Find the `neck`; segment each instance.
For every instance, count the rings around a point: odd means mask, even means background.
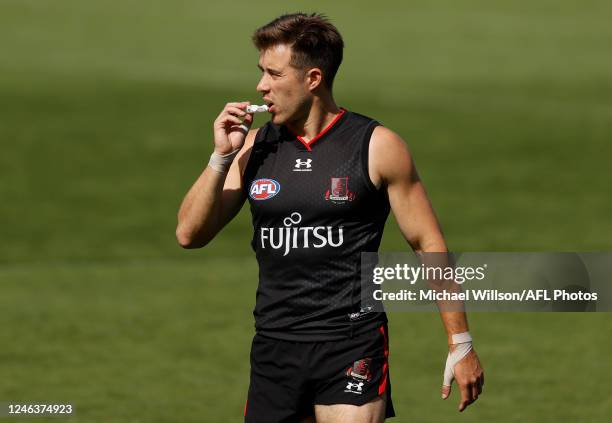
[[[303,116],[295,121],[285,124],[293,133],[299,136],[307,142],[311,140],[327,127],[341,111],[331,96],[326,97],[328,98],[315,97],[311,105],[305,112]]]

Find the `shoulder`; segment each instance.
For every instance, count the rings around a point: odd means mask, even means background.
[[[250,130],[247,137],[253,136],[253,143],[257,143],[267,141],[278,139],[281,135],[282,131],[281,127],[269,121],[265,123],[265,124],[258,128]]]
[[[254,129],[250,129],[245,138],[245,142],[240,151],[238,154],[238,157],[242,156],[250,151],[254,143],[261,128],[256,128]]]
[[[247,144],[247,143],[252,145],[254,143],[255,139],[261,128],[253,128],[255,129],[250,129],[246,136],[245,143],[246,146]]]
[[[362,124],[363,125],[367,125],[371,123],[376,122],[375,119],[374,119],[370,117],[351,110],[343,109],[344,108],[341,109],[345,111],[344,112],[348,119],[354,123]]]
[[[397,178],[402,178],[411,175],[414,167],[409,149],[405,141],[395,132],[383,126],[379,125],[374,128],[371,138],[369,148],[369,169],[373,177],[378,179],[384,183],[388,183]]]
[[[392,158],[399,154],[399,159],[400,159],[410,155],[408,147],[404,139],[395,132],[381,125],[377,125],[373,130],[370,143],[370,147],[371,151],[382,158]]]
[[[241,149],[238,153],[235,160],[239,167],[241,176],[243,174],[247,164],[254,144],[258,134],[261,128],[257,128],[253,129],[250,129],[246,136],[244,144]]]

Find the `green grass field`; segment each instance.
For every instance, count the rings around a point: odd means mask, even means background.
[[[339,104],[382,121],[407,139],[453,251],[583,251],[612,249],[612,199],[609,195],[612,119],[612,4],[602,1],[434,1],[362,3],[294,2],[149,2],[134,0],[96,2],[27,0],[0,0],[0,20],[0,402],[71,402],[77,407],[72,422],[240,422],[248,385],[248,364],[257,270],[250,248],[251,227],[247,208],[206,250],[180,250],[174,238],[177,206],[206,163],[211,149],[211,122],[227,100],[257,100],[257,53],[250,44],[251,31],[284,11],[325,11],[337,25],[346,41],[345,59],[334,89]],[[612,320],[608,314],[480,314],[469,317],[486,373],[485,394],[461,416],[456,412],[457,391],[447,403],[438,399],[446,348],[442,327],[436,314],[391,314],[391,364],[397,422],[495,421],[500,422],[606,422],[612,414],[612,395],[607,387],[612,370]],[[381,250],[398,251],[408,248],[391,218]]]

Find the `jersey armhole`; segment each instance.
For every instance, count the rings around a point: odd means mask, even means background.
[[[363,178],[369,190],[373,192],[378,193],[379,189],[375,186],[369,175],[369,148],[373,132],[376,127],[382,125],[376,121],[372,121],[366,128],[365,133],[362,140],[361,151],[361,162],[362,172]]]
[[[257,132],[253,141],[247,162],[241,175],[242,183],[243,190],[248,198],[248,188],[246,183],[250,176],[251,168],[255,150],[257,145],[265,140],[270,126],[266,123],[263,127],[257,128]]]

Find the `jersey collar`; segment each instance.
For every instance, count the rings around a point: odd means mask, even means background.
[[[318,140],[324,136],[328,131],[332,129],[345,113],[347,110],[341,107],[340,106],[340,111],[332,121],[319,133],[313,138],[309,141],[304,140],[301,136],[296,136],[298,135],[293,134],[305,147],[308,151],[312,151],[312,145]]]

